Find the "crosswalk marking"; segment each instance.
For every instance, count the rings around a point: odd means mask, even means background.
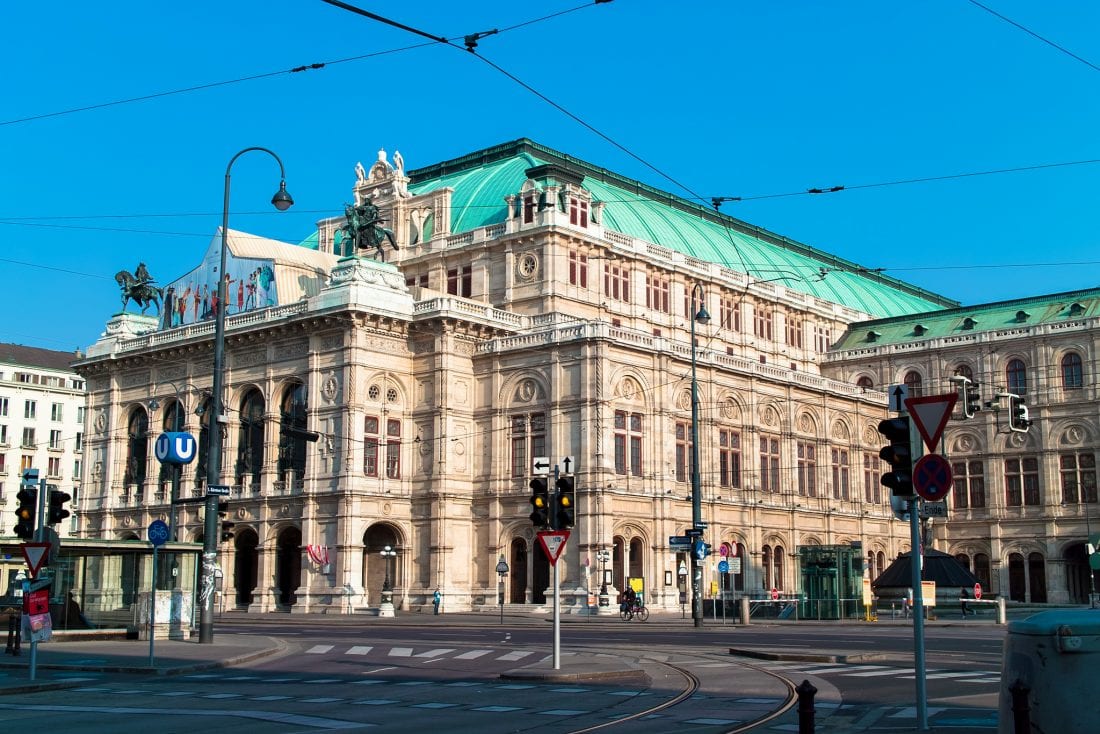
[[[373,646],[352,646],[345,654],[352,655],[365,655],[369,653],[373,648]]]
[[[476,659],[494,651],[485,649],[483,650],[473,650],[465,652],[455,656],[456,659],[469,660]]]
[[[332,645],[316,645],[305,651],[308,654],[321,654],[326,653],[332,650],[334,646]]]
[[[394,647],[389,651],[389,656],[398,657],[411,657],[414,648],[400,647]]]
[[[878,677],[892,675],[901,676],[907,674],[914,674],[913,668],[895,668],[897,669],[873,670],[849,674],[845,677]]]
[[[495,659],[502,661],[517,661],[535,653],[532,651],[526,651],[518,650],[501,656]]]
[[[433,658],[442,656],[455,651],[453,648],[451,649],[435,649],[415,655],[415,657],[422,658]]]
[[[948,672],[934,672],[926,675],[926,679],[941,679],[978,676],[984,674],[980,672]]]

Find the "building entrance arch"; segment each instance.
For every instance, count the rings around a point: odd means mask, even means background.
[[[288,527],[279,532],[276,547],[276,563],[275,574],[278,597],[278,604],[282,607],[288,607],[294,605],[297,600],[296,592],[301,582],[301,542],[302,538],[300,529],[295,527]]]
[[[257,585],[258,569],[258,550],[259,540],[256,531],[250,528],[244,528],[236,534],[234,542],[234,583],[237,607],[246,607],[253,602],[253,593]]]

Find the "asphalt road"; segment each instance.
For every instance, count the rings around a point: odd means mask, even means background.
[[[912,631],[906,626],[756,625],[746,628],[711,625],[700,630],[670,622],[641,624],[604,619],[562,624],[562,657],[577,655],[612,661],[639,659],[649,680],[558,682],[501,680],[500,674],[546,658],[552,650],[552,625],[541,619],[509,619],[502,625],[444,620],[428,625],[358,623],[354,620],[308,620],[271,616],[258,620],[220,621],[221,630],[278,637],[287,643],[284,654],[245,666],[164,678],[85,672],[77,688],[37,693],[2,705],[6,730],[126,734],[244,731],[260,734],[336,730],[405,732],[436,728],[454,733],[529,732],[545,734],[576,732],[631,716],[639,716],[620,730],[638,734],[675,731],[724,732],[775,707],[787,695],[786,682],[810,681],[818,690],[818,705],[843,707],[855,719],[880,722],[880,730],[913,730],[914,677]],[[933,627],[927,630],[928,700],[932,713],[996,708],[1003,631],[1002,627]],[[759,660],[730,657],[730,647],[776,653],[794,659],[829,653],[866,656],[870,659],[838,664],[799,660]]]

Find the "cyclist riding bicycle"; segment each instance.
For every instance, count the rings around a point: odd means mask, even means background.
[[[635,607],[637,603],[637,594],[632,588],[628,587],[623,593],[620,607],[621,611],[632,611]]]

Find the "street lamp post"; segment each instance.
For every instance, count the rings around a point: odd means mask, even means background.
[[[503,624],[504,620],[504,579],[509,571],[509,567],[505,559],[504,554],[500,554],[496,569],[498,576],[498,592],[500,611],[500,623]]]
[[[214,357],[207,469],[207,491],[205,507],[200,624],[200,643],[213,643],[214,592],[219,537],[218,516],[218,496],[209,493],[210,486],[218,484],[221,474],[221,428],[225,421],[223,402],[224,380],[225,325],[228,300],[228,284],[226,276],[228,243],[228,227],[232,166],[243,154],[253,151],[262,151],[275,159],[280,169],[280,188],[271,200],[277,210],[284,211],[294,204],[285,187],[285,168],[280,158],[272,151],[262,147],[248,147],[234,155],[227,166],[225,175],[217,292],[218,301],[215,318]]]
[[[384,565],[384,580],[380,597],[379,612],[379,617],[391,617],[395,615],[392,599],[393,598],[390,570],[391,560],[395,558],[397,554],[396,550],[390,545],[385,545],[380,552]]]
[[[711,318],[703,303],[704,296],[702,284],[697,282],[692,288],[691,297],[692,318],[691,323],[691,395],[692,417],[691,435],[692,445],[692,526],[695,531],[702,531],[699,432],[698,420],[699,404],[696,358],[696,323],[707,325]],[[698,555],[693,549],[691,556],[692,594],[692,614],[694,627],[702,627],[703,618],[702,599],[702,569]],[[695,305],[697,292],[699,299],[698,312]]]

